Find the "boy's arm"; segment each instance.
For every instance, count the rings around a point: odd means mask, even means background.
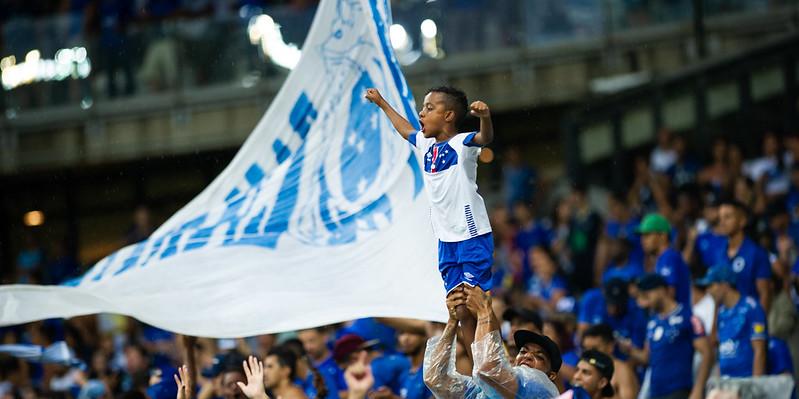
[[[485,146],[491,143],[494,137],[493,127],[488,106],[483,101],[475,101],[470,106],[470,114],[480,119],[480,131],[476,134],[472,140],[472,142],[480,146]]]
[[[365,98],[375,104],[386,114],[396,131],[406,140],[408,140],[409,135],[417,132],[417,129],[406,119],[390,106],[386,100],[382,96],[377,89],[371,88],[366,90]]]

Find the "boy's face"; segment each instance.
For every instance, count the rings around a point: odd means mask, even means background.
[[[430,92],[425,97],[419,116],[422,127],[422,132],[425,138],[434,138],[444,131],[445,126],[449,124],[453,124],[455,120],[455,112],[447,109],[446,100],[446,94],[437,92]]]

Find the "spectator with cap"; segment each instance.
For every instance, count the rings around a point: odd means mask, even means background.
[[[326,327],[318,327],[299,331],[298,336],[313,364],[322,375],[326,382],[333,382],[332,385],[327,386],[328,390],[326,399],[339,399],[339,392],[347,388],[342,384],[343,378],[343,372],[336,363],[327,345],[328,339],[328,333]]]
[[[611,382],[614,375],[614,361],[605,353],[595,350],[587,350],[582,355],[577,365],[577,370],[573,378],[573,384],[575,388],[571,390],[573,399],[591,399],[610,398],[614,397],[616,392]]]
[[[719,211],[719,229],[727,238],[726,242],[717,248],[716,264],[724,264],[732,270],[736,277],[736,289],[745,297],[753,297],[760,302],[763,309],[768,313],[771,299],[770,287],[771,269],[768,253],[753,241],[747,237],[744,230],[747,224],[747,208],[738,201],[725,201],[720,204]]]
[[[492,309],[490,296],[478,287],[465,287],[463,302],[478,320],[473,347],[475,381],[490,398],[537,397],[551,397],[557,395],[557,387],[553,384],[562,363],[559,347],[550,339],[531,331],[521,330],[516,332],[514,340],[519,349],[514,368],[511,364],[502,345],[498,323]]]
[[[681,254],[671,246],[670,241],[671,226],[667,219],[660,214],[654,213],[645,216],[638,230],[645,253],[656,259],[655,272],[663,277],[668,284],[670,293],[684,308],[689,309],[691,305],[690,298],[691,286],[690,271]]]
[[[244,356],[236,352],[232,352],[225,358],[220,376],[219,396],[224,399],[241,399],[245,396],[238,385],[239,382],[245,381],[245,374],[242,369],[242,365],[245,360]]]
[[[650,381],[649,390],[649,398],[686,398],[697,399],[703,397],[705,384],[708,378],[713,360],[713,353],[700,320],[693,316],[689,307],[677,302],[669,292],[669,284],[660,274],[652,273],[643,276],[636,284],[639,292],[638,301],[641,306],[650,310],[652,316],[647,326],[647,340],[643,350],[638,350],[631,345],[620,342],[620,346],[641,364],[647,364]],[[702,354],[702,361],[694,379],[691,366],[695,350]]]
[[[616,344],[613,328],[606,324],[598,324],[591,327],[583,333],[581,346],[584,354],[589,351],[596,350],[610,357],[613,363],[614,372],[610,381],[611,385],[616,393],[613,396],[619,399],[633,399],[637,397],[639,392],[639,384],[638,379],[633,369],[625,362],[613,356]]]
[[[701,280],[701,284],[707,285],[710,294],[719,306],[716,325],[719,345],[718,349],[720,372],[722,376],[735,377],[763,376],[766,372],[767,345],[766,316],[759,304],[753,298],[744,296],[737,290],[736,285],[737,278],[733,270],[725,265],[717,265],[710,269],[705,277]]]
[[[512,366],[503,348],[499,332],[499,326],[492,311],[490,298],[480,289],[476,287],[452,292],[447,298],[449,319],[441,336],[429,339],[425,353],[424,382],[437,398],[513,398],[517,397],[532,398],[552,398],[559,394],[554,382],[562,361],[557,345],[546,337],[527,330],[520,330],[515,333],[514,341],[520,350]],[[455,309],[459,305],[466,305],[470,312],[475,312],[478,320],[474,345],[475,367],[473,377],[468,377],[457,373],[451,360],[453,353],[458,321]]]
[[[508,335],[506,340],[507,344],[507,350],[512,357],[518,354],[518,349],[513,338],[516,332],[520,330],[526,330],[541,334],[543,329],[543,320],[537,312],[526,308],[516,307],[518,308],[508,308],[502,315],[503,320],[509,323]]]
[[[629,284],[622,279],[612,279],[604,284],[603,288],[590,291],[584,295],[578,315],[578,336],[582,335],[592,325],[603,323],[609,325],[617,336],[630,341],[636,348],[643,348],[646,336],[646,330],[647,318],[645,313],[629,295]],[[623,357],[627,358],[623,353],[619,353]]]
[[[200,384],[198,394],[198,398],[203,399],[209,399],[214,397],[218,397],[218,394],[221,390],[221,375],[226,363],[225,363],[229,355],[228,353],[218,353],[212,358],[210,365],[200,370],[200,375],[205,383]]]

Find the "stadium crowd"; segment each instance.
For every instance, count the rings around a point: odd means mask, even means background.
[[[610,192],[600,187],[569,184],[568,194],[545,188],[535,171],[515,149],[504,156],[502,197],[490,209],[495,242],[494,287],[489,296],[455,291],[448,300],[465,304],[479,316],[489,305],[492,329],[478,332],[473,354],[461,345],[455,347],[454,371],[469,377],[492,349],[479,346],[495,339],[519,365],[527,364],[529,343],[536,342],[545,351],[546,366],[539,367],[561,392],[574,386],[593,389],[601,397],[636,398],[642,390],[654,398],[702,397],[705,380],[714,375],[736,378],[769,375],[796,375],[799,343],[799,134],[764,133],[759,156],[745,159],[741,147],[721,136],[715,139],[704,162],[688,149],[685,137],[662,129],[651,152],[635,157],[633,179],[625,192]],[[181,393],[204,398],[239,398],[259,393],[248,381],[262,374],[266,392],[273,398],[430,398],[439,386],[470,388],[457,378],[435,382],[424,373],[426,343],[430,340],[430,356],[450,353],[443,336],[453,338],[457,320],[446,325],[415,320],[370,318],[294,332],[233,339],[185,338],[123,316],[103,314],[0,328],[0,344],[30,344],[45,347],[65,340],[75,361],[70,364],[31,363],[0,353],[0,398],[176,398]],[[13,281],[57,283],[76,271],[76,261],[49,256],[32,238],[18,257]],[[144,239],[152,230],[145,209],[139,209],[128,242]],[[541,333],[547,342],[526,332]]]

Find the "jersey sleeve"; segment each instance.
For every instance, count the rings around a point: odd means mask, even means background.
[[[661,275],[669,286],[676,288],[678,282],[677,277],[675,270],[676,269],[675,260],[672,256],[667,256],[669,257],[659,264],[656,270],[657,274]]]
[[[751,323],[751,333],[750,340],[767,340],[767,328],[765,312],[760,307],[758,304],[754,304],[751,313],[750,311]]]
[[[565,281],[559,276],[554,276],[552,282],[552,289],[555,290],[560,290],[567,291],[567,285]]]
[[[771,264],[768,253],[762,248],[758,248],[754,268],[755,266],[755,275],[757,280],[764,279],[771,279]]]
[[[463,145],[467,147],[478,147],[478,148],[482,147],[482,146],[474,142],[474,138],[478,132],[469,132],[471,133],[466,133],[464,138],[463,141]]]
[[[594,324],[594,320],[597,316],[601,317],[600,306],[604,306],[604,301],[600,301],[599,295],[595,295],[597,291],[591,290],[584,294],[579,307],[578,318],[578,322],[581,323]]]
[[[785,373],[793,373],[793,366],[791,357],[791,353],[785,343],[775,338],[770,338],[769,340],[767,361],[768,359],[768,374],[775,375]]]
[[[696,315],[690,315],[690,321],[692,333],[692,338],[695,339],[701,338],[707,336],[702,322]]]

